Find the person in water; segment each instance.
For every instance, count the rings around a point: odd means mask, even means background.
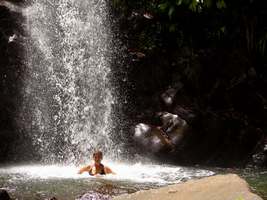
[[[97,151],[93,153],[93,164],[86,166],[82,168],[78,171],[78,174],[82,174],[83,172],[87,172],[92,176],[98,175],[115,174],[109,167],[103,165],[101,162],[103,158],[103,153],[101,151]]]

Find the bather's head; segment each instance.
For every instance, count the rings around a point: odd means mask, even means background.
[[[93,153],[93,158],[94,162],[98,164],[101,163],[101,162],[103,158],[103,153],[101,151],[97,151]]]

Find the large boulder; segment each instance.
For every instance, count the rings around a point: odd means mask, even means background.
[[[11,200],[11,199],[7,191],[2,189],[0,189],[0,200]]]
[[[173,185],[157,189],[153,189],[149,190],[141,191],[131,194],[126,195],[122,195],[118,197],[113,198],[113,200],[163,200],[161,199],[168,200],[263,200],[255,194],[251,193],[248,185],[245,180],[234,174],[229,174],[227,175],[219,175],[205,178],[197,180],[191,180],[185,183]]]
[[[186,130],[188,127],[186,121],[181,118],[177,115],[165,112],[158,114],[162,122],[162,126],[155,126],[142,123],[140,123],[135,126],[134,133],[134,138],[135,142],[147,150],[154,153],[166,151],[172,151],[181,141],[186,132]]]
[[[134,137],[133,137],[136,143],[148,151],[154,153],[162,151],[167,151],[172,149],[172,145],[169,139],[165,137],[165,133],[158,127],[155,126],[142,123],[140,123],[135,126],[134,135]]]

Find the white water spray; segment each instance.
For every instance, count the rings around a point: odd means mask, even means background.
[[[90,176],[86,173],[82,174],[77,174],[77,167],[73,166],[60,166],[56,165],[46,166],[35,165],[27,166],[17,166],[5,168],[0,168],[0,174],[9,174],[11,177],[15,175],[17,179],[23,179],[64,179],[101,179],[117,181],[125,181],[139,183],[154,184],[160,186],[170,184],[177,183],[194,178],[197,178],[206,176],[210,176],[214,174],[213,172],[206,170],[173,166],[165,165],[161,165],[148,164],[144,165],[140,163],[137,163],[133,165],[117,163],[109,162],[109,166],[115,171],[116,169],[117,175],[112,175],[100,176],[96,177]]]
[[[26,63],[27,69],[24,81],[23,101],[18,119],[20,125],[32,138],[34,146],[45,162],[57,162],[61,161],[76,162],[89,157],[91,152],[97,149],[103,150],[110,157],[116,154],[117,149],[112,144],[111,132],[114,125],[112,118],[112,106],[115,100],[112,93],[110,78],[111,73],[110,66],[110,41],[111,33],[108,18],[106,1],[102,0],[79,1],[69,0],[35,0],[31,6],[22,11],[27,19],[26,28],[29,38],[27,42]]]

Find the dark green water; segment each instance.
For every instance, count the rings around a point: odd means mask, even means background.
[[[91,191],[98,192],[102,194],[108,194],[112,196],[127,193],[132,193],[139,190],[144,189],[151,187],[151,186],[140,185],[127,182],[123,182],[106,180],[97,179],[93,180],[81,179],[37,179],[32,180],[26,179],[18,181],[10,182],[9,179],[11,177],[1,177],[0,183],[1,187],[7,189],[13,199],[24,200],[43,200],[54,196],[61,200],[72,200],[87,192]]]
[[[212,169],[208,169],[213,171],[217,174],[223,174],[232,173],[237,174],[241,177],[245,179],[248,183],[252,192],[257,194],[265,200],[267,200],[267,170],[263,169],[254,169],[250,168],[244,169],[231,169],[214,168]]]
[[[250,185],[253,192],[258,194],[260,196],[265,200],[267,200],[267,171],[261,170],[244,170],[241,174],[241,175],[249,184]]]

